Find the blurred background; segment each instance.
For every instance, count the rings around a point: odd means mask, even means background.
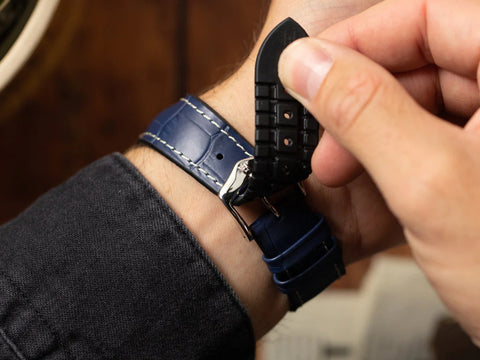
[[[13,218],[43,193],[67,179],[80,169],[98,158],[115,151],[123,152],[136,141],[137,137],[157,113],[187,93],[198,94],[223,79],[239,66],[252,47],[268,8],[270,0],[123,0],[109,1],[87,0],[62,0],[44,37],[27,64],[0,95],[0,224]],[[405,246],[388,252],[392,262],[364,260],[349,267],[348,275],[334,285],[330,292],[294,317],[290,317],[259,344],[258,359],[395,359],[393,355],[384,358],[379,349],[392,349],[390,340],[378,340],[377,333],[398,337],[398,333],[386,333],[382,321],[374,328],[375,319],[386,319],[389,326],[396,315],[403,318],[422,298],[424,306],[415,309],[428,315],[431,323],[435,314],[444,314],[444,310],[430,291],[421,274],[412,269],[409,249]],[[401,285],[412,288],[415,282],[420,292],[398,309],[389,309],[388,302],[376,300],[400,297],[391,272]],[[432,348],[433,335],[425,334],[427,345],[423,344],[413,358],[431,358],[421,355],[425,347]],[[396,343],[399,358],[404,359],[412,345],[406,344],[407,352],[401,352],[401,346]],[[304,325],[312,318],[316,318],[315,327]],[[380,292],[388,288],[387,283],[394,287],[387,295]],[[406,333],[415,334],[407,326]],[[325,329],[331,329],[330,334],[325,334]]]
[[[114,151],[124,151],[136,141],[138,135],[158,112],[188,92],[196,94],[214,84],[236,69],[250,49],[268,8],[268,0],[189,0],[118,0],[114,1],[82,0],[63,0],[60,4],[44,38],[27,64],[0,95],[0,224],[12,218],[45,191],[67,179],[78,170],[93,161]]]

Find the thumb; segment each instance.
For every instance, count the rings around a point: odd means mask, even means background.
[[[465,127],[465,130],[469,132],[476,133],[477,135],[480,134],[480,107],[474,114],[468,122]],[[480,62],[477,68],[477,83],[479,92],[480,94]]]
[[[292,43],[283,53],[279,62],[279,75],[286,89],[305,106],[333,138],[348,150],[361,162],[383,191],[399,189],[406,185],[404,181],[411,181],[412,175],[421,171],[421,160],[444,147],[446,143],[442,139],[446,124],[419,106],[389,72],[366,57],[348,48],[323,40],[312,38],[305,38]]]

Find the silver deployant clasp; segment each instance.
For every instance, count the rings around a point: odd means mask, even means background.
[[[248,182],[251,172],[249,164],[253,157],[249,157],[237,162],[228,178],[218,194],[221,200],[237,221],[248,239],[249,241],[253,240],[253,234],[247,223],[245,221],[241,216],[233,204],[234,200],[242,189],[244,189]]]

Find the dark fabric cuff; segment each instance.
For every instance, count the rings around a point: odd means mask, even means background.
[[[7,359],[237,359],[254,358],[254,338],[251,324],[246,311],[230,287],[189,231],[134,166],[120,154],[114,154],[97,161],[66,182],[44,195],[14,220],[0,227],[0,359]]]

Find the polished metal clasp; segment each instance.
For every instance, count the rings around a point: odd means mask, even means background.
[[[239,224],[241,228],[248,240],[254,240],[254,235],[250,228],[233,204],[239,195],[247,188],[251,175],[251,163],[254,157],[249,157],[237,162],[225,183],[218,194],[221,200]],[[276,218],[280,218],[280,215],[276,208],[271,204],[267,197],[261,197],[260,199],[265,208],[271,212]]]
[[[249,164],[253,157],[249,157],[237,162],[228,178],[218,194],[221,200],[240,225],[248,240],[253,240],[253,234],[248,225],[233,205],[234,201],[239,194],[246,186],[249,180],[250,174],[251,176],[250,164]]]

